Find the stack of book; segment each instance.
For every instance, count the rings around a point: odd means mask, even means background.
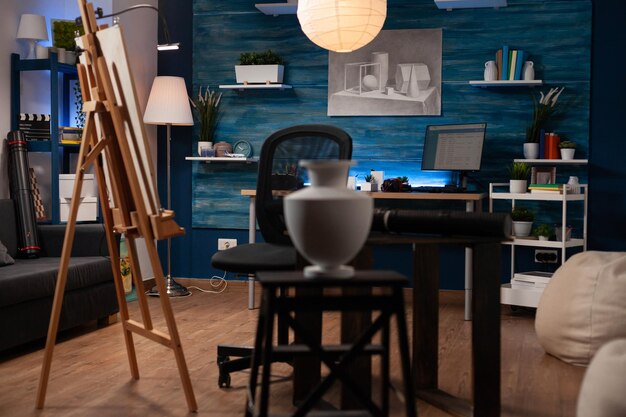
[[[50,140],[50,114],[42,114],[20,113],[18,124],[18,128],[23,134],[27,141],[45,141]]]
[[[531,193],[536,194],[540,193],[563,194],[563,184],[530,184],[528,187]]]
[[[553,274],[551,272],[533,271],[528,271],[530,272],[515,273],[511,281],[511,288],[518,289],[526,289],[542,291],[546,287],[550,280]]]
[[[69,127],[59,126],[59,139],[61,144],[80,144],[82,139],[82,129],[75,127]]]
[[[505,45],[496,52],[496,63],[498,70],[498,80],[522,80],[522,68],[524,61],[528,58],[528,54],[522,50],[512,49],[509,46]]]

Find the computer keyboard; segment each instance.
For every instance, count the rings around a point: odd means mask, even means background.
[[[460,193],[465,192],[465,189],[459,187],[447,185],[445,186],[421,186],[413,187],[412,190],[413,192],[432,193]]]

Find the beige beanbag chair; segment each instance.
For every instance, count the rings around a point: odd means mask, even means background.
[[[585,374],[578,399],[577,412],[577,417],[626,417],[626,339],[617,339],[609,342],[602,346],[593,358]]]
[[[626,252],[609,252],[587,251],[572,256],[555,272],[550,282],[544,291],[538,306],[535,323],[536,332],[540,343],[547,352],[571,364],[586,366],[600,346],[610,340],[618,338],[626,338]]]

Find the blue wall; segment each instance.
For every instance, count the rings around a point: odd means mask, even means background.
[[[476,177],[480,184],[506,180],[506,166],[512,158],[520,157],[525,127],[531,115],[532,100],[528,89],[484,90],[468,86],[467,80],[482,78],[483,65],[503,43],[529,51],[536,66],[536,76],[549,86],[566,85],[565,98],[577,98],[565,117],[553,128],[579,143],[579,156],[594,155],[588,149],[591,45],[591,1],[509,1],[509,7],[498,10],[490,9],[457,10],[450,12],[438,11],[431,0],[390,1],[385,29],[443,28],[443,88],[441,117],[326,117],[327,53],[309,42],[301,32],[295,16],[270,17],[258,12],[250,1],[214,1],[198,0],[177,2],[175,7],[162,0],[159,6],[166,11],[174,37],[189,45],[193,42],[193,55],[187,50],[175,58],[162,55],[159,59],[160,75],[176,74],[185,76],[196,92],[199,85],[215,87],[219,84],[234,83],[234,66],[240,52],[270,48],[284,55],[287,62],[285,82],[294,85],[293,91],[255,92],[224,91],[223,116],[216,138],[232,142],[242,138],[251,141],[257,154],[261,143],[270,132],[288,125],[305,122],[331,123],[346,129],[355,139],[354,159],[359,160],[361,169],[380,168],[393,175],[408,175],[413,183],[425,181],[419,171],[420,152],[425,124],[486,121],[489,125],[482,170]],[[187,228],[187,236],[173,240],[173,268],[175,276],[205,277],[221,272],[210,269],[210,256],[216,250],[217,237],[234,237],[245,243],[247,238],[247,200],[239,196],[240,188],[254,188],[255,170],[248,166],[189,163],[183,160],[196,149],[191,129],[181,129],[188,139],[174,144],[174,206],[179,222]],[[408,252],[378,254],[377,266],[408,264]],[[462,257],[456,250],[449,250],[446,265],[451,265],[455,276]],[[460,279],[445,279],[443,287],[459,287]],[[561,177],[572,173],[561,170]],[[587,177],[577,172],[583,182]]]

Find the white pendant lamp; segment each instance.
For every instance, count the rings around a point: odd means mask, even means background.
[[[372,41],[380,31],[385,21],[387,0],[299,0],[298,5],[297,16],[303,31],[310,40],[322,48],[341,53],[351,52],[360,48]]]

